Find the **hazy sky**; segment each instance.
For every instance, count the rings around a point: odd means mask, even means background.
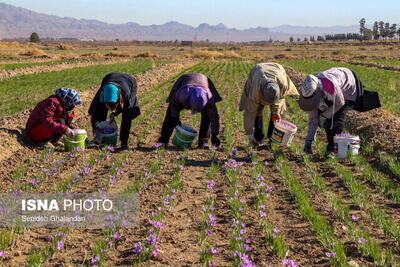
[[[145,1],[129,0],[0,0],[2,2],[21,7],[45,14],[77,18],[96,19],[105,22],[119,24],[129,22],[136,22],[142,25],[162,24],[171,20],[194,26],[204,22],[214,25],[222,22],[229,27],[234,27],[240,29],[259,26],[264,27],[271,27],[286,24],[306,26],[356,25],[362,17],[366,18],[368,24],[372,24],[376,20],[381,20],[393,23],[399,23],[400,0],[382,0],[378,1],[362,0],[336,0],[332,1],[322,0],[222,0],[149,0]]]

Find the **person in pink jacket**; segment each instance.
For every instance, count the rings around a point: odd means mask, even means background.
[[[302,85],[300,93],[299,105],[301,109],[309,113],[309,118],[307,134],[304,149],[305,153],[312,153],[311,145],[315,138],[318,126],[326,130],[328,142],[326,156],[334,156],[334,135],[342,133],[346,116],[348,109],[357,101],[357,86],[358,78],[349,68],[332,68],[325,71],[312,75],[308,75]]]
[[[75,106],[81,104],[82,102],[78,93],[74,90],[70,88],[60,88],[55,91],[55,94],[38,103],[31,113],[25,127],[25,133],[30,142],[38,144],[41,143],[46,143],[46,145],[51,147],[56,144],[62,135],[65,134],[71,137],[74,135],[74,131],[70,127],[74,114],[73,110]]]

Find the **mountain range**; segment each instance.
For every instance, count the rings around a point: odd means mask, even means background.
[[[229,28],[223,24],[211,25],[203,23],[196,27],[179,23],[180,22],[171,21],[161,25],[141,25],[137,23],[130,22],[123,24],[110,24],[96,20],[78,19],[67,17],[62,17],[35,12],[24,8],[13,6],[8,4],[0,3],[0,38],[4,39],[17,38],[28,38],[32,32],[37,32],[41,38],[72,38],[83,39],[112,40],[116,39],[123,40],[151,40],[158,41],[191,40],[221,42],[239,42],[277,40],[288,40],[290,36],[297,38],[301,38],[308,37],[312,35],[319,35],[339,33],[358,32],[359,26],[308,27],[285,25],[269,28],[261,27],[245,29],[241,30],[233,28]]]

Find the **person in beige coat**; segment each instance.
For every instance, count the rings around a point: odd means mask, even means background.
[[[281,116],[286,109],[285,96],[290,95],[299,95],[298,91],[284,69],[279,63],[259,63],[252,69],[246,82],[241,98],[239,107],[240,111],[244,111],[244,125],[245,133],[248,137],[250,144],[257,146],[263,143],[265,135],[262,112],[265,105],[270,105],[271,115],[268,129],[267,138],[271,137],[275,122],[279,122],[281,120]]]

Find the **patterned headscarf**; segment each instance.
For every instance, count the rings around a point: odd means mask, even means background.
[[[67,110],[71,110],[77,105],[82,104],[82,102],[79,95],[74,89],[68,88],[60,88],[56,90],[55,93],[58,97],[64,99],[65,103],[65,107]]]

